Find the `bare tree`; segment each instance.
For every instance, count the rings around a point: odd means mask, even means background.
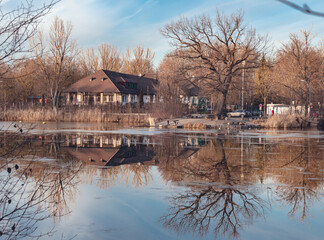
[[[21,55],[29,51],[25,47],[25,43],[37,32],[37,28],[40,23],[42,18],[46,15],[59,0],[51,0],[47,3],[43,3],[42,5],[35,5],[33,0],[27,0],[19,1],[14,9],[8,10],[4,9],[4,1],[0,0],[0,34],[1,38],[0,43],[0,62],[1,70],[0,74],[2,75],[11,69],[11,64],[18,60],[23,56]]]
[[[153,65],[154,53],[148,48],[146,49],[142,46],[138,45],[137,47],[132,50],[132,52],[129,48],[124,55],[123,60],[123,69],[122,67],[123,72],[131,74],[142,75],[149,73],[153,73]]]
[[[81,70],[83,76],[89,75],[99,70],[99,60],[98,56],[95,52],[93,48],[89,48],[81,52],[78,59],[79,66]]]
[[[98,48],[99,55],[100,61],[100,65],[102,69],[114,71],[120,71],[121,67],[121,61],[120,54],[117,48],[118,47],[111,46],[111,45],[106,43],[102,43]]]
[[[282,85],[291,91],[296,95],[304,102],[305,106],[305,116],[310,115],[308,110],[311,102],[311,98],[312,84],[314,84],[318,81],[320,81],[324,59],[320,52],[312,43],[312,36],[311,31],[307,30],[302,30],[300,35],[296,34],[290,34],[290,40],[285,44],[283,46],[279,52],[277,59],[277,70],[279,75],[283,76],[283,79],[287,79],[287,81],[282,81]]]
[[[231,86],[233,77],[238,74],[244,69],[257,68],[256,60],[267,45],[267,38],[262,36],[257,35],[254,29],[250,28],[243,23],[243,13],[240,11],[227,16],[217,11],[216,16],[214,19],[204,15],[189,19],[184,17],[177,21],[166,25],[161,31],[162,35],[171,40],[171,44],[175,47],[177,56],[181,58],[190,60],[193,64],[189,70],[196,72],[194,80],[205,88],[222,94],[222,104],[221,111],[225,112],[227,94]]]
[[[59,97],[64,87],[71,83],[73,66],[77,53],[76,42],[71,40],[72,26],[71,22],[64,23],[60,18],[55,18],[55,19],[51,26],[48,40],[46,40],[42,31],[40,31],[32,43],[34,48],[37,61],[41,70],[41,74],[43,79],[46,83],[50,97],[51,97],[53,107],[57,108],[59,104]]]
[[[5,75],[6,79],[3,84],[6,92],[6,102],[9,103],[14,103],[14,104],[27,102],[28,97],[34,95],[39,94],[38,90],[37,67],[33,59],[26,59],[16,62],[16,64],[13,64],[14,68],[14,71],[10,71],[9,73]]]
[[[186,95],[181,92],[181,89],[182,84],[188,75],[184,72],[182,72],[184,61],[183,59],[177,58],[167,55],[163,60],[158,69],[159,83],[157,87],[158,93],[158,98],[163,100],[156,103],[158,106],[156,109],[155,115],[158,117],[165,118],[180,116],[184,113],[185,106],[181,103],[180,94]]]
[[[263,101],[264,111],[264,117],[266,114],[266,109],[267,101],[270,96],[271,93],[274,85],[272,77],[271,65],[269,61],[269,60],[266,59],[265,55],[263,55],[258,68],[256,71],[255,78],[255,86],[256,94],[260,96],[261,97]]]
[[[121,55],[117,47],[112,46],[108,43],[101,43],[103,44],[99,45],[97,51],[94,50],[96,49],[91,48],[87,49],[80,54],[78,61],[83,75],[88,75],[93,73],[101,69],[119,72],[121,70],[123,63],[120,55]]]

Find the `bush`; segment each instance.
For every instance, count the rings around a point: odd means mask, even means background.
[[[285,128],[302,128],[307,126],[307,122],[309,122],[303,116],[298,114],[293,114],[281,115],[277,114],[279,115],[275,115],[267,119],[262,125],[267,128],[278,128],[276,129]]]
[[[319,119],[319,121],[317,125],[317,128],[320,130],[324,130],[324,119]]]

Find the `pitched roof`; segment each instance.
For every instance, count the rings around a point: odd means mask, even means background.
[[[105,70],[100,70],[85,77],[68,87],[64,92],[88,92],[97,93],[101,92],[108,93],[116,93],[118,92],[126,94],[138,94],[142,88],[143,94],[156,94],[155,85],[157,84],[157,80],[152,78],[145,77],[145,75],[139,76],[128,74],[116,72]],[[137,84],[137,89],[132,89],[125,87],[126,83],[133,83]]]
[[[118,153],[119,149],[113,148],[67,148],[67,151],[72,155],[78,159],[90,165],[101,166],[106,166],[109,161]]]
[[[146,147],[139,149],[133,146],[129,147],[124,146],[119,148],[72,148],[70,147],[66,148],[67,152],[78,159],[90,165],[99,166],[117,166],[125,164],[130,164],[134,163],[141,162],[151,161],[155,153],[151,150],[146,150]]]
[[[200,91],[199,87],[192,83],[187,81],[186,81],[179,83],[179,86],[181,90],[184,94],[184,95],[189,96],[197,96],[199,95],[199,91]]]

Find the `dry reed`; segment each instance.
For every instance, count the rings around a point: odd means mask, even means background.
[[[276,129],[285,128],[287,129],[292,128],[301,128],[306,126],[307,122],[307,120],[302,116],[297,114],[285,115],[281,115],[277,114],[279,115],[275,115],[267,119],[262,125],[263,127],[268,128],[278,128]]]
[[[37,109],[24,109],[26,110],[8,109],[7,111],[0,114],[0,120],[5,121],[16,121],[39,122],[51,122],[55,121],[68,122],[109,122],[131,124],[137,124],[148,125],[148,115],[142,114],[127,114],[109,113],[98,108],[88,109],[75,109],[72,111],[68,111],[61,109],[57,111],[54,109],[39,108]]]
[[[183,127],[187,129],[206,129],[207,127],[205,124],[201,123],[192,123],[194,124],[190,123],[187,123],[186,125],[185,123]]]

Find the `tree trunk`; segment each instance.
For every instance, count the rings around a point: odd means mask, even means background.
[[[226,112],[226,103],[227,95],[227,91],[223,92],[222,93],[222,101],[221,114],[225,114]]]
[[[226,101],[229,88],[229,87],[231,83],[232,78],[231,76],[227,76],[225,80],[224,88],[222,92],[223,97],[222,101],[221,114],[225,114],[226,112]]]
[[[310,99],[310,94],[309,81],[308,83],[306,79],[305,81],[307,85],[306,101],[305,108],[305,116],[306,118],[309,117],[309,113],[308,109],[309,111]]]
[[[263,103],[263,116],[266,116],[266,112],[267,98],[268,97],[264,96]]]

